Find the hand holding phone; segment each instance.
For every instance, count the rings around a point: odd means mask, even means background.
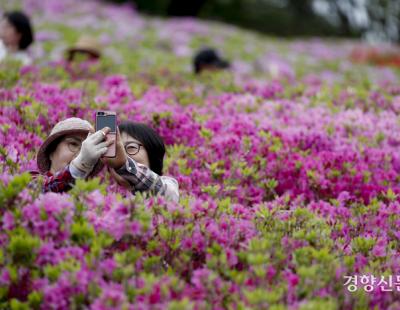
[[[125,152],[124,146],[122,142],[119,130],[117,129],[116,150],[116,156],[112,158],[101,158],[102,162],[110,168],[110,173],[113,169],[117,170],[127,163],[127,156]],[[117,181],[119,184],[118,180]]]
[[[104,141],[112,141],[112,143],[108,148],[107,152],[103,155],[103,157],[114,158],[116,155],[116,142],[117,130],[116,117],[116,113],[111,111],[97,111],[96,114],[96,132],[106,127],[110,128],[110,132],[106,134],[106,140]]]

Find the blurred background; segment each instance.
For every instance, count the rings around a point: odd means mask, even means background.
[[[229,23],[268,34],[288,37],[297,36],[327,36],[357,38],[361,38],[371,42],[399,42],[400,14],[400,0],[394,0],[190,0],[107,0],[111,2],[123,3],[128,2],[133,3],[138,11],[146,14],[162,16],[195,16],[200,18],[221,21]]]

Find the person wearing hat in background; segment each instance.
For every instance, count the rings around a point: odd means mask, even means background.
[[[221,58],[217,52],[217,51],[211,48],[206,48],[197,52],[193,60],[193,68],[195,74],[199,74],[204,71],[213,71],[217,70],[226,69],[230,67],[230,65],[228,61]]]
[[[95,38],[87,36],[81,36],[78,40],[75,45],[67,49],[66,58],[68,62],[72,62],[78,59],[82,61],[94,61],[98,60],[101,56],[101,46]]]
[[[105,138],[110,129],[104,128],[94,133],[94,127],[88,122],[79,118],[69,118],[56,124],[49,135],[40,148],[37,155],[37,163],[40,174],[44,175],[45,179],[43,187],[43,192],[65,192],[71,189],[76,179],[81,178],[87,178],[96,175],[103,167],[100,157],[106,153],[108,147],[113,141],[105,142]]]
[[[99,72],[99,67],[95,68],[92,66],[98,66],[101,55],[101,47],[99,43],[95,38],[87,36],[81,36],[75,44],[66,50],[65,58],[66,62],[65,67],[66,71],[70,73],[72,79],[92,79],[97,77]]]
[[[4,13],[3,17],[0,23],[0,62],[4,59],[11,58],[22,62],[23,65],[29,65],[32,61],[27,52],[28,47],[33,43],[34,39],[33,30],[28,16],[22,12],[18,11]]]

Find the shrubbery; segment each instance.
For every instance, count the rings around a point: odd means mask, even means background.
[[[64,0],[55,2],[24,1],[24,6],[35,16],[38,40],[33,53],[40,58],[35,66],[19,68],[13,63],[1,64],[10,74],[1,74],[0,104],[0,219],[0,295],[1,307],[15,309],[211,309],[283,309],[290,307],[301,309],[363,309],[375,306],[382,309],[398,308],[399,292],[384,292],[376,285],[373,293],[366,293],[361,286],[356,293],[349,292],[344,285],[346,275],[399,276],[400,203],[398,117],[400,92],[396,70],[350,64],[347,58],[354,42],[280,41],[266,38],[222,25],[209,25],[192,20],[161,20],[144,18],[129,9],[87,1]],[[76,116],[92,121],[95,109],[115,110],[120,118],[146,122],[155,128],[166,141],[168,155],[165,161],[165,174],[175,176],[180,184],[181,202],[177,204],[153,197],[133,196],[118,189],[105,172],[89,182],[79,181],[68,194],[40,193],[40,180],[32,181],[28,171],[36,169],[35,153],[55,123],[67,117]],[[105,59],[80,79],[72,77],[62,63],[51,61],[63,47],[72,42],[83,30],[101,35],[106,44]],[[217,45],[233,60],[234,70],[195,77],[190,71],[190,54],[203,44]]]

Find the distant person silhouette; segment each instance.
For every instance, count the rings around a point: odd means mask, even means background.
[[[210,48],[206,48],[197,52],[194,57],[193,62],[193,68],[195,74],[199,74],[204,71],[213,71],[217,70],[226,69],[230,67],[230,63],[226,60],[221,58],[215,49]]]
[[[76,60],[87,61],[94,61],[98,60],[101,56],[101,46],[99,42],[95,38],[88,36],[81,36],[78,40],[74,45],[67,49],[66,58],[68,62],[72,62]]]
[[[102,57],[102,47],[96,38],[88,35],[83,35],[77,40],[75,44],[69,47],[66,51],[65,56],[65,60],[66,70],[70,75],[72,80],[87,79],[95,79],[100,77],[100,68],[101,64],[100,60]]]
[[[28,47],[33,43],[34,39],[33,30],[28,16],[22,12],[18,11],[14,11],[10,12],[5,12],[0,22],[0,63],[3,59],[10,58],[20,61],[24,65],[29,65],[32,61],[27,52]]]

